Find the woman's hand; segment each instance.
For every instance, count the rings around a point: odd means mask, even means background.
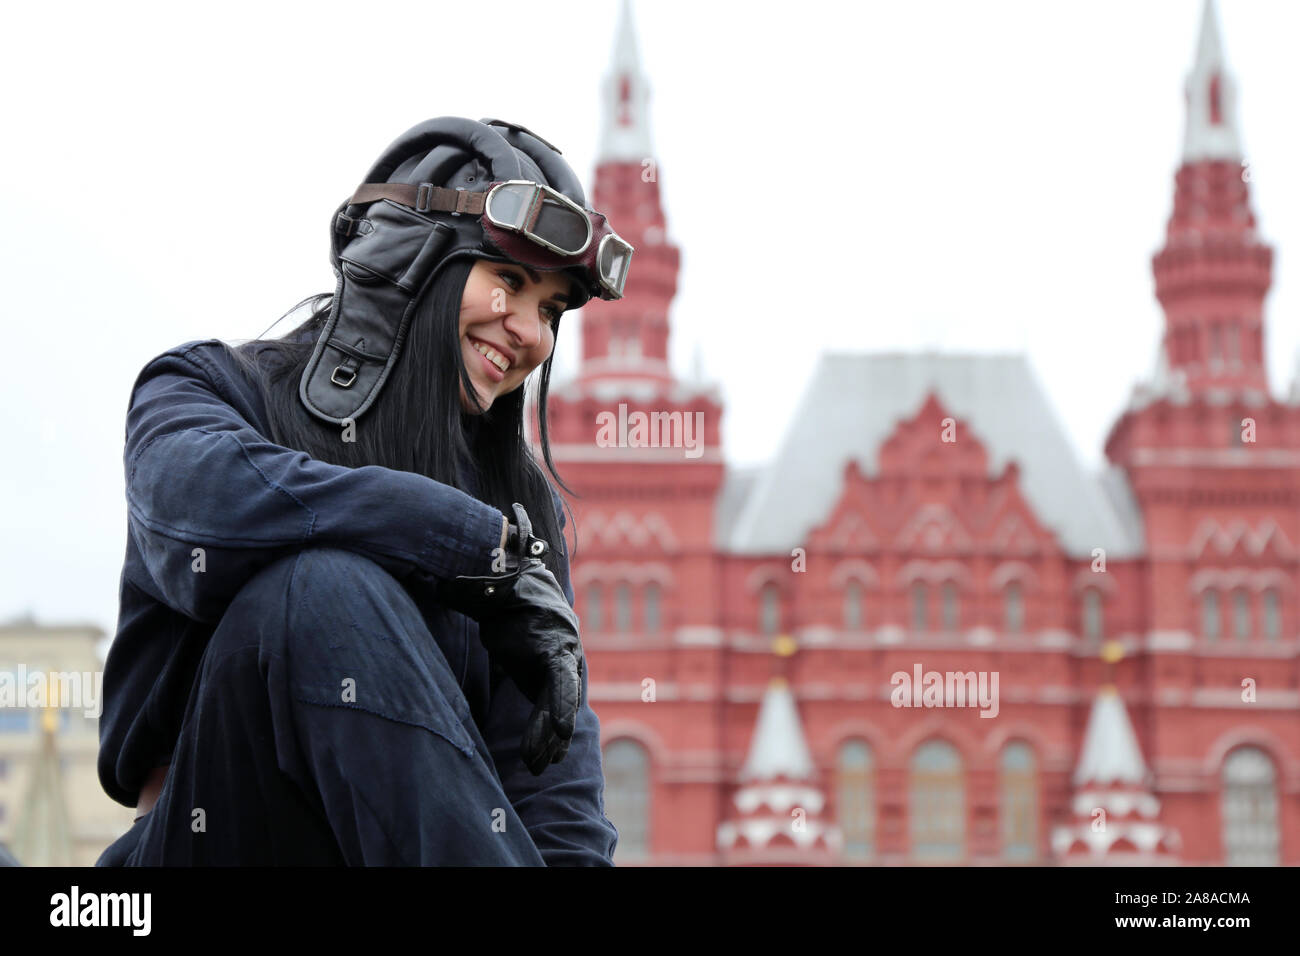
[[[522,759],[534,775],[540,775],[550,763],[560,762],[567,753],[581,702],[582,675],[585,662],[580,643],[577,618],[556,578],[539,558],[549,546],[531,534],[531,523],[522,505],[514,503],[517,532],[503,554],[504,574],[487,576],[461,576],[438,583],[438,599],[447,606],[478,621],[480,637],[489,654],[535,706],[521,743]]]

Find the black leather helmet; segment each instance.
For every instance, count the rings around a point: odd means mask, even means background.
[[[589,211],[579,179],[557,149],[523,127],[498,120],[439,117],[414,126],[390,145],[367,175],[364,184],[402,184],[387,190],[364,185],[339,207],[331,224],[331,261],[338,279],[328,318],[300,382],[299,396],[310,413],[334,425],[357,419],[373,404],[399,357],[417,299],[441,268],[454,258],[466,256],[504,262],[512,262],[485,239],[479,216],[449,208],[430,208],[420,187],[439,186],[472,194],[487,191],[492,182],[526,180],[548,186]],[[602,292],[587,269],[557,260],[556,264],[531,266],[540,271],[566,271],[574,277],[576,298],[567,308],[575,309]]]

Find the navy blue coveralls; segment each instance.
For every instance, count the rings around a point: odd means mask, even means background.
[[[129,529],[117,632],[106,662],[98,771],[103,788],[116,802],[133,807],[152,767],[171,763],[158,803],[102,854],[97,865],[611,865],[618,833],[604,814],[599,723],[587,700],[587,681],[569,754],[535,778],[521,761],[518,745],[533,705],[488,657],[473,621],[431,601],[428,578],[488,574],[503,522],[500,511],[459,490],[416,474],[372,466],[346,469],[269,442],[262,396],[219,340],[181,345],[148,363],[134,385],[127,419],[125,457]],[[573,604],[566,552],[559,581]]]

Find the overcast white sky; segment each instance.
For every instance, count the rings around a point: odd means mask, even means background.
[[[653,137],[671,238],[683,248],[683,270],[672,314],[674,367],[685,374],[697,342],[727,401],[724,437],[730,461],[750,464],[770,457],[820,352],[835,350],[1025,351],[1083,462],[1100,465],[1104,438],[1136,379],[1148,375],[1162,324],[1149,269],[1169,214],[1183,128],[1182,84],[1194,51],[1201,0],[782,3],[639,0],[635,13],[652,95]],[[10,218],[0,237],[6,347],[0,382],[7,452],[1,475],[0,620],[30,611],[43,623],[93,622],[111,633],[126,533],[121,458],[126,401],[136,372],[153,355],[189,339],[254,337],[302,296],[334,288],[327,258],[329,217],[390,140],[433,115],[496,116],[524,124],[556,144],[589,183],[598,139],[599,82],[609,60],[618,5],[614,0],[459,4],[433,2],[261,3],[8,4],[1,63],[5,142],[0,165]],[[1220,0],[1225,49],[1240,87],[1240,118],[1261,232],[1277,249],[1266,337],[1274,393],[1289,385],[1300,336],[1300,134],[1295,123],[1300,5],[1280,0]],[[800,188],[806,207],[770,206],[773,183]],[[572,372],[576,329],[570,324],[559,346],[558,369]]]

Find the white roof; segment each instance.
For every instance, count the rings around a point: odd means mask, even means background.
[[[1073,779],[1075,786],[1090,784],[1103,786],[1119,783],[1143,786],[1147,783],[1147,769],[1142,757],[1135,733],[1122,700],[1112,687],[1103,687],[1094,700],[1088,721],[1080,757]]]
[[[767,780],[780,776],[793,780],[810,779],[813,775],[813,764],[802,728],[794,698],[787,684],[780,680],[773,680],[768,686],[761,703],[747,758],[739,776],[740,781]]]
[[[720,550],[725,550],[730,540],[731,533],[740,512],[762,470],[760,467],[743,467],[730,466],[726,470],[722,484],[715,500],[714,517],[714,544]]]
[[[809,531],[823,521],[840,496],[845,462],[855,458],[866,475],[878,474],[877,449],[903,420],[916,414],[932,388],[948,411],[969,425],[988,453],[990,477],[1014,459],[1020,470],[1019,488],[1041,523],[1056,533],[1068,555],[1086,557],[1097,547],[1105,547],[1109,557],[1131,557],[1143,553],[1142,528],[1125,474],[1111,465],[1094,475],[1084,471],[1023,355],[940,354],[930,353],[823,354],[775,458],[753,481],[753,488],[739,488],[743,478],[729,478],[720,501],[743,490],[746,500],[725,528],[719,508],[719,545],[735,554],[785,553],[803,544]]]

